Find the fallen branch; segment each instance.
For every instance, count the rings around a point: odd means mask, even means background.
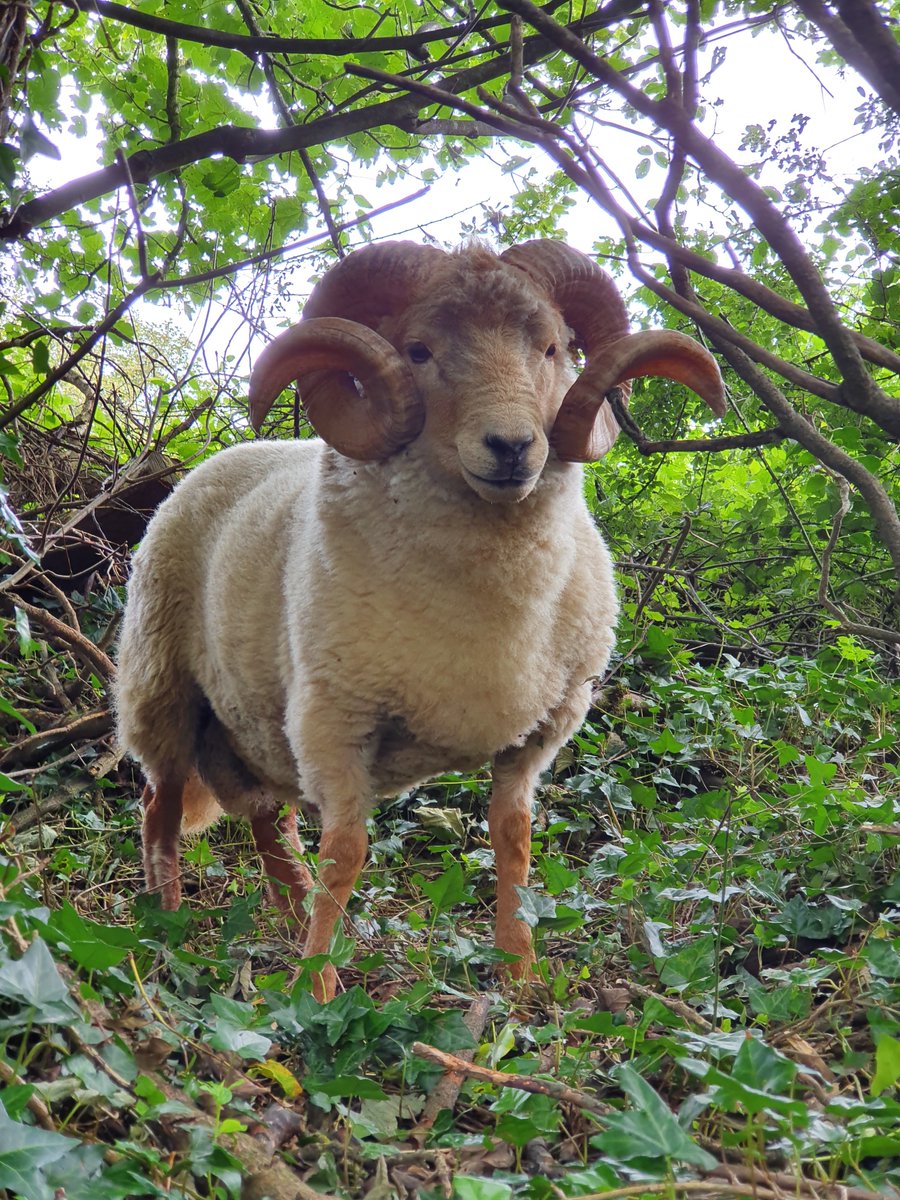
[[[563,1103],[568,1103],[599,1116],[604,1116],[611,1112],[612,1108],[595,1097],[564,1084],[542,1078],[498,1071],[476,1065],[460,1057],[442,1051],[432,1046],[419,1042],[414,1042],[412,1048],[414,1053],[442,1067],[447,1071],[502,1087],[511,1087],[531,1093],[549,1096]]]
[[[657,993],[650,988],[624,979],[621,983],[632,998],[649,999],[655,1000],[683,1019],[686,1023],[705,1032],[711,1032],[714,1026],[706,1019],[681,1000]]]
[[[55,640],[64,643],[89,665],[99,672],[109,682],[116,677],[116,667],[112,660],[89,639],[79,631],[55,617],[45,609],[29,604],[14,593],[9,593],[9,598],[14,605],[44,629]]]
[[[723,1196],[744,1198],[748,1197],[748,1187],[739,1185],[705,1180],[695,1180],[680,1182],[668,1180],[630,1185],[594,1193],[576,1195],[569,1200],[620,1200],[627,1197],[639,1197],[647,1195]],[[754,1200],[782,1200],[782,1193],[771,1189],[754,1187],[752,1193]]]
[[[815,1180],[785,1172],[772,1172],[751,1166],[735,1164],[720,1165],[709,1173],[711,1177],[721,1178],[733,1183],[743,1183],[746,1195],[748,1190],[755,1196],[759,1195],[759,1185],[788,1193],[792,1196],[807,1195],[818,1198],[833,1197],[837,1200],[870,1200],[881,1193],[863,1188],[850,1186],[837,1182],[827,1182],[820,1179]]]
[[[27,765],[42,758],[49,752],[58,747],[71,745],[78,741],[101,737],[111,731],[113,724],[112,712],[107,708],[98,708],[77,718],[67,724],[44,730],[21,739],[10,746],[0,758],[0,769]]]
[[[83,777],[78,778],[57,789],[53,795],[45,798],[19,813],[7,823],[3,833],[21,833],[40,822],[52,813],[64,808],[74,796],[83,791],[87,785]],[[104,778],[116,768],[125,754],[125,750],[116,744],[109,752],[93,761],[87,771],[90,781],[93,782]]]
[[[410,1136],[414,1140],[423,1141],[438,1115],[444,1109],[453,1109],[464,1078],[463,1073],[457,1070],[449,1070],[428,1097],[420,1119]],[[478,995],[463,1018],[464,1023],[477,1043],[484,1029],[490,1005],[488,995]],[[471,1064],[475,1049],[460,1054],[460,1060]]]

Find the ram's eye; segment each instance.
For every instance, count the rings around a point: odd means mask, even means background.
[[[408,348],[407,352],[410,359],[413,363],[423,363],[431,359],[432,353],[428,347],[422,342],[414,342]]]
[[[545,358],[552,358],[556,355],[557,349],[556,344],[551,344],[547,349],[545,353]]]

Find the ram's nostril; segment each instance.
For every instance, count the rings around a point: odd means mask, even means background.
[[[510,465],[515,465],[521,462],[527,450],[534,442],[533,435],[518,439],[508,439],[496,434],[487,434],[484,439],[484,444],[495,456],[500,463]]]

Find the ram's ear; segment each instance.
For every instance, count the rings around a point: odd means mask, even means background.
[[[724,389],[718,365],[712,355],[694,339],[675,331],[663,330],[631,333],[608,346],[595,359],[589,359],[581,375],[568,391],[555,421],[550,440],[560,460],[583,462],[596,461],[610,450],[620,429],[605,398],[613,387],[621,385],[627,401],[628,392],[627,381],[640,376],[658,376],[681,383],[701,396],[717,416],[725,414]]]
[[[297,381],[308,418],[319,436],[345,456],[362,461],[385,459],[417,437],[424,422],[424,407],[406,362],[388,342],[366,326],[340,318],[317,318],[302,321],[278,336],[260,355],[251,376],[249,393],[251,425],[258,430],[280,391]]]

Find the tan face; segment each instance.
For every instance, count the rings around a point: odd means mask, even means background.
[[[409,317],[392,333],[391,340],[407,361],[425,405],[426,419],[422,434],[408,449],[446,482],[463,482],[490,503],[520,502],[534,489],[548,458],[548,437],[561,401],[573,376],[568,351],[568,334],[558,313],[545,303],[525,323],[506,326],[493,324],[487,312],[481,321],[440,320]]]

